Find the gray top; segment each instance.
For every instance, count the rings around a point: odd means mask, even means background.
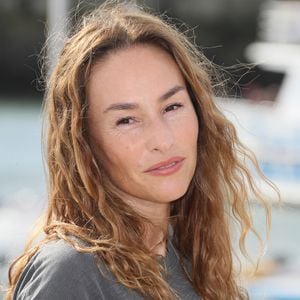
[[[105,276],[99,269],[92,254],[78,252],[73,247],[63,240],[59,240],[50,242],[43,246],[39,252],[35,254],[26,266],[17,284],[13,300],[92,300],[97,299],[122,300],[126,299],[135,300],[145,299],[140,294],[132,290],[117,282],[113,274],[109,271],[104,272]],[[200,299],[182,271],[175,248],[169,240],[167,247],[168,250],[166,255],[160,262],[166,266],[168,275],[166,279],[170,285],[177,293],[181,299],[191,300]]]

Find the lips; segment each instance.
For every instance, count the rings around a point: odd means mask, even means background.
[[[152,166],[145,171],[146,172],[158,171],[162,170],[161,171],[169,169],[173,167],[184,160],[184,157],[182,157],[176,156],[178,157],[173,157],[165,161],[163,161],[159,163]]]

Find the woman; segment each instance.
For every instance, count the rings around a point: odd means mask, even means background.
[[[241,227],[240,245],[243,251],[246,232],[253,229],[248,207],[249,194],[264,203],[247,168],[241,161],[247,159],[259,170],[255,160],[239,141],[233,126],[216,107],[213,101],[212,81],[209,74],[210,64],[187,38],[166,22],[136,6],[107,2],[83,19],[80,25],[66,42],[49,82],[45,103],[47,119],[47,161],[49,173],[49,205],[43,225],[44,236],[35,246],[31,246],[10,268],[10,287],[6,299],[209,299],[247,299],[247,294],[238,284],[234,268],[230,229],[231,219],[238,221]]]

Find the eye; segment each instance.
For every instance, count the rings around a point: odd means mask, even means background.
[[[134,118],[130,117],[127,117],[119,119],[116,123],[117,126],[125,125],[129,125],[134,123],[135,119],[134,121]]]
[[[175,103],[173,104],[172,104],[168,106],[165,108],[165,112],[167,112],[171,111],[176,110],[183,106],[183,105],[179,103]]]

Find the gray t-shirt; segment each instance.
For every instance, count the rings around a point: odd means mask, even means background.
[[[105,267],[100,271],[93,255],[79,252],[62,239],[56,241],[52,241],[44,245],[39,252],[34,255],[23,271],[15,289],[13,300],[97,300],[125,300],[123,299],[137,300],[146,299],[140,294],[134,291],[117,282],[113,274]],[[169,240],[167,247],[168,251],[165,257],[161,259],[160,263],[164,264],[167,270],[167,275],[166,279],[170,285],[176,292],[180,299],[191,300],[200,299],[190,283],[182,271],[175,248]]]

